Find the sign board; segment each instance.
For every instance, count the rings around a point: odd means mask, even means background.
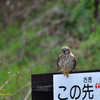
[[[54,91],[53,89],[54,98],[53,96],[54,99],[52,100],[100,100],[100,72],[90,72],[88,73],[75,73],[69,74],[69,77],[68,78],[62,74],[54,74],[53,77],[53,85],[54,89],[53,87]]]

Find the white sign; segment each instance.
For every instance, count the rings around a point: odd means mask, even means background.
[[[67,76],[62,75],[64,74],[57,74],[53,75],[53,85],[54,89],[53,87],[54,91],[53,89],[54,93],[54,100],[100,100],[100,72],[90,72],[88,73],[77,73],[69,74],[69,75],[68,79]]]

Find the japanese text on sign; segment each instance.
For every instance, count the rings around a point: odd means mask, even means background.
[[[99,100],[100,98],[100,78],[98,77],[100,74],[100,72],[94,72],[92,73],[81,73],[71,74],[70,73],[69,78],[64,77],[62,74],[56,75],[53,76],[53,80],[54,92],[54,100],[91,100],[89,99],[94,100]]]

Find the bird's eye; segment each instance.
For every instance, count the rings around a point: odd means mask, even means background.
[[[61,53],[64,53],[64,51],[61,51]]]
[[[65,51],[62,51],[60,52],[65,54]]]

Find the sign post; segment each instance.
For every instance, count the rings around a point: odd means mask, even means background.
[[[69,74],[69,77],[68,78],[62,74],[57,74],[53,75],[53,100],[100,100],[100,72],[84,72],[82,73],[73,73]]]

